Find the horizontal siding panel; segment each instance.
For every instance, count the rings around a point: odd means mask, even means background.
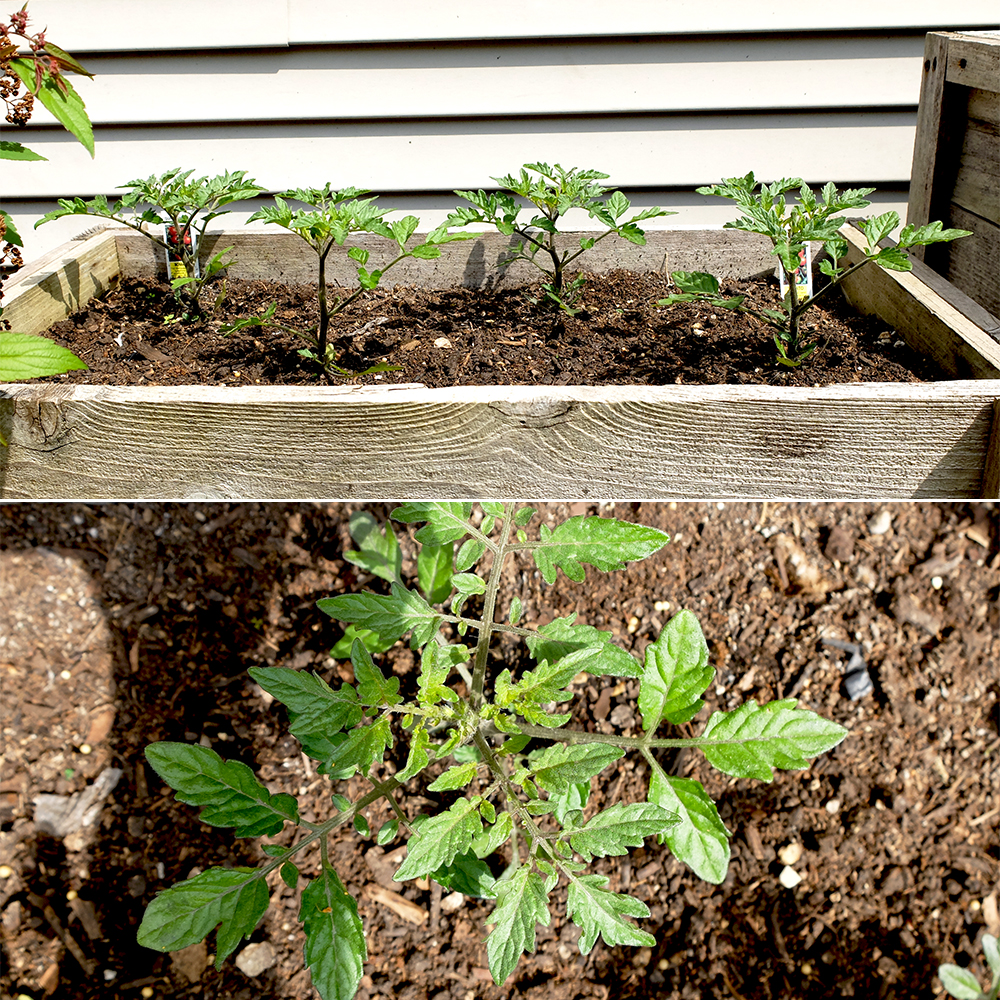
[[[320,43],[401,42],[427,40],[702,34],[903,29],[944,30],[995,26],[997,18],[994,0],[964,0],[960,7],[946,8],[937,0],[912,0],[906,3],[874,4],[867,0],[843,0],[836,4],[782,4],[765,7],[740,0],[717,0],[712,5],[699,0],[618,0],[611,13],[604,0],[507,0],[500,17],[495,6],[460,0],[438,0],[423,4],[407,0],[382,0],[375,14],[367,5],[309,0],[172,0],[167,7],[159,0],[30,0],[33,24],[50,28],[53,40],[71,52],[230,48]],[[942,16],[956,18],[951,24],[942,24]]]
[[[0,188],[15,198],[45,198],[113,191],[117,184],[179,166],[205,173],[244,169],[270,190],[306,185],[362,186],[381,191],[434,191],[493,186],[490,179],[537,159],[603,170],[620,187],[684,187],[709,183],[753,169],[760,178],[793,175],[821,183],[831,179],[896,183],[909,177],[916,113],[890,112],[725,116],[623,117],[586,121],[538,119],[525,121],[253,125],[194,128],[99,128],[95,132],[98,154],[95,160],[61,131],[40,131],[31,136],[31,147],[50,159],[48,163],[0,161]]]
[[[288,38],[288,19],[287,0],[169,0],[168,4],[160,0],[29,0],[30,25],[36,30],[46,27],[53,42],[75,55],[92,51],[121,51],[285,46]]]
[[[937,31],[942,19],[952,17],[961,27],[994,26],[998,18],[993,0],[964,0],[961,5],[945,6],[938,0],[922,0],[879,4],[864,0],[842,0],[835,4],[763,4],[736,0],[619,0],[611,8],[605,0],[507,0],[499,17],[497,6],[463,0],[435,0],[421,5],[410,0],[381,0],[376,17],[364,4],[318,3],[313,0],[289,0],[289,41],[294,42],[339,42],[507,37],[560,37],[590,35],[692,34],[697,33],[841,31],[851,29],[918,28]]]
[[[261,54],[155,55],[142,58],[98,56],[86,62],[96,79],[74,81],[94,123],[121,124],[191,121],[216,121],[471,117],[826,107],[917,106],[924,44],[922,35],[881,38],[806,39],[794,46],[771,39],[569,44],[302,50]],[[55,125],[55,119],[39,105],[32,124]],[[179,100],[179,95],[213,95],[207,100]]]

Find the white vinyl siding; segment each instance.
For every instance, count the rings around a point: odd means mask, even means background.
[[[926,30],[989,26],[994,5],[971,0],[949,13],[962,23],[942,25],[939,2],[876,5],[853,0],[825,10],[680,0],[623,0],[612,7],[594,0],[512,0],[501,9],[462,0],[422,4],[391,0],[380,5],[378,18],[361,5],[301,0],[175,0],[166,19],[152,0],[30,0],[32,20],[96,74],[95,80],[72,78],[94,122],[97,154],[94,160],[40,108],[27,130],[3,130],[49,158],[46,163],[0,161],[0,194],[26,239],[26,260],[91,225],[88,219],[62,220],[33,232],[32,223],[60,197],[114,194],[116,185],[178,166],[204,173],[243,169],[270,190],[326,183],[372,188],[389,205],[420,215],[429,229],[458,202],[452,190],[493,186],[491,179],[534,159],[602,170],[640,206],[659,204],[680,214],[650,223],[660,228],[717,226],[733,215],[726,203],[696,195],[693,188],[753,169],[761,179],[800,174],[813,184],[879,185],[878,208],[905,209]],[[240,222],[253,210],[250,204],[218,224]]]

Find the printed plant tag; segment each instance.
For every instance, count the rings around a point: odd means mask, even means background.
[[[163,238],[169,249],[164,251],[170,279],[190,277],[181,255],[181,237],[176,227],[166,221],[163,226]],[[200,269],[197,256],[197,247],[195,238],[190,229],[183,236],[184,248],[194,255],[194,278],[200,277]]]
[[[812,286],[811,247],[807,242],[799,256],[800,264],[792,274],[795,281],[795,289],[797,302],[811,297],[813,293]],[[778,271],[780,292],[783,299],[786,294],[787,284],[783,270],[779,267]]]

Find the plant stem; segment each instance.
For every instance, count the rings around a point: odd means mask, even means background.
[[[486,669],[492,633],[497,629],[494,622],[496,601],[513,520],[513,503],[505,503],[500,542],[495,552],[489,578],[484,595],[483,615],[477,645],[475,650],[472,688],[470,694],[472,711],[478,712],[483,703]]]

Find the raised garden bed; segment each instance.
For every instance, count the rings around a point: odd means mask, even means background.
[[[469,386],[432,389],[419,386],[96,386],[43,383],[0,387],[0,432],[9,445],[0,452],[0,496],[7,498],[389,497],[545,496],[558,497],[996,497],[1000,466],[1000,347],[975,320],[973,303],[938,277],[937,291],[927,286],[924,267],[902,275],[866,267],[845,288],[857,309],[879,315],[912,347],[936,362],[943,382],[855,383],[814,388],[767,385]],[[150,245],[135,233],[112,229],[61,248],[18,275],[5,292],[5,318],[19,331],[40,333],[124,277],[155,276],[158,264]],[[758,275],[774,265],[762,240],[736,231],[653,232],[646,247],[601,244],[587,255],[587,270],[599,272],[622,267],[640,271],[707,269],[729,279]],[[268,279],[293,284],[314,280],[314,259],[295,236],[248,230],[212,235],[216,249],[235,244],[232,279]],[[407,261],[392,272],[399,284],[488,286],[496,282],[505,239],[488,236],[448,247],[438,261]],[[503,279],[508,286],[528,282],[533,275],[511,267]]]

